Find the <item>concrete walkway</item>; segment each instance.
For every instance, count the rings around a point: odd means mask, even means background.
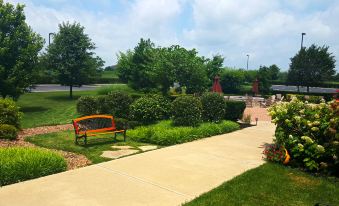
[[[169,147],[87,167],[16,184],[0,188],[0,206],[21,206],[25,205],[36,206],[57,206],[70,205],[74,206],[119,205],[133,206],[138,205],[179,205],[190,200],[199,195],[212,189],[249,169],[262,165],[262,144],[271,142],[275,127],[269,122],[259,122],[258,125],[231,133],[175,146]]]

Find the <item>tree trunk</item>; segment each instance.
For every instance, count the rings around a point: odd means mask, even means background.
[[[73,93],[72,89],[73,85],[70,85],[70,91],[69,95],[70,99],[73,99]]]
[[[309,86],[307,86],[307,93],[309,93]]]
[[[297,91],[300,92],[300,86],[298,84],[297,89]]]

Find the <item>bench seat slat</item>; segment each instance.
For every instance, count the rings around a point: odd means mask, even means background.
[[[95,136],[105,134],[109,134],[120,133],[124,132],[124,130],[121,130],[117,131],[109,132],[95,133],[88,133],[85,135],[90,136]]]

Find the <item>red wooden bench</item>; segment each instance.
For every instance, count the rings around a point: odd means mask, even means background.
[[[116,141],[116,133],[120,133],[124,135],[124,141],[126,141],[126,129],[124,130],[117,130],[115,124],[113,116],[105,115],[90,115],[92,116],[87,116],[79,118],[72,120],[72,123],[74,127],[75,133],[75,143],[78,144],[78,139],[84,138],[84,143],[87,144],[87,137],[102,135],[107,134],[114,134],[114,138]]]

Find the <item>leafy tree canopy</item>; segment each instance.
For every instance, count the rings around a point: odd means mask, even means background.
[[[324,46],[320,47],[313,44],[308,48],[302,48],[295,56],[291,58],[291,62],[290,67],[288,73],[288,81],[293,84],[298,85],[310,87],[308,86],[316,86],[320,83],[331,78],[335,73],[335,57],[329,51],[329,46]]]
[[[54,35],[53,42],[49,46],[47,50],[47,55],[48,61],[53,69],[54,67],[56,71],[57,71],[60,83],[66,85],[70,85],[70,96],[72,99],[72,86],[80,86],[90,82],[90,77],[96,76],[102,68],[104,63],[102,59],[97,56],[94,56],[95,45],[84,31],[85,28],[78,23],[71,24],[68,22],[59,25],[59,32]]]
[[[125,53],[121,52],[118,56],[118,60],[117,69],[119,73],[119,78],[128,83],[135,89],[144,89],[148,90],[153,89],[160,89],[165,94],[173,83],[177,82],[182,86],[187,87],[187,92],[192,93],[205,91],[208,81],[206,67],[206,61],[203,57],[199,57],[195,49],[189,50],[179,46],[175,45],[168,47],[156,47],[148,38],[147,40],[141,39],[138,45],[131,52],[130,50]]]
[[[2,97],[10,96],[17,99],[34,81],[36,70],[36,65],[38,61],[38,52],[42,49],[44,41],[42,37],[35,33],[25,22],[24,6],[19,4],[15,6],[9,3],[4,3],[3,0],[0,0],[0,93]]]

